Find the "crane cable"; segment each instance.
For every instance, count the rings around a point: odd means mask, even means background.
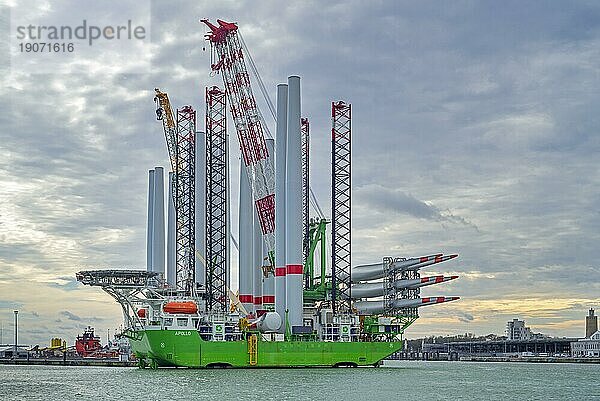
[[[269,109],[275,123],[277,122],[276,113],[275,108],[264,83],[260,75],[257,67],[245,42],[239,29],[238,32],[243,49],[248,58],[251,70],[258,83],[261,92]],[[310,197],[310,203],[313,208],[318,214],[321,219],[325,218],[324,214],[314,193],[311,187],[309,185]],[[272,138],[269,129],[265,122],[259,107],[257,107],[261,121],[266,129],[269,138]]]
[[[260,90],[265,100],[273,118],[274,122],[276,122],[276,113],[274,105],[269,96],[263,81],[258,71],[258,69],[252,57],[240,32],[239,33],[240,41],[245,52],[248,57],[249,63],[253,74],[257,80]]]
[[[312,189],[312,187],[309,187],[310,195],[310,202],[314,209],[317,213],[319,215],[320,219],[324,219],[325,217],[323,212]]]
[[[260,90],[271,112],[274,121],[276,122],[274,107],[270,98],[267,93],[266,88],[262,79],[259,73],[256,65],[246,45],[240,31],[239,36],[242,47],[249,61],[251,72],[258,82]],[[258,116],[262,126],[264,128],[267,139],[273,139],[273,136],[270,131],[269,127],[266,123],[264,117],[260,108],[257,103],[256,108],[258,112]]]

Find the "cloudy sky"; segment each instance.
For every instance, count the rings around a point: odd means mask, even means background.
[[[4,107],[0,111],[0,314],[5,344],[13,334],[12,310],[20,309],[21,342],[47,344],[53,335],[71,339],[88,324],[104,334],[120,325],[120,308],[98,288],[83,287],[74,280],[76,270],[105,267],[144,269],[147,169],[169,163],[160,124],[154,118],[153,87],[168,91],[174,105],[193,104],[203,121],[203,87],[221,82],[209,74],[209,51],[203,51],[205,29],[197,20],[204,17],[237,21],[273,99],[276,85],[292,73],[302,76],[302,114],[310,118],[312,133],[312,185],[326,214],[330,215],[330,101],[344,99],[353,105],[353,262],[374,262],[385,256],[416,256],[434,252],[459,253],[460,258],[421,272],[459,274],[460,280],[423,290],[424,295],[461,295],[460,302],[421,309],[421,319],[408,330],[407,337],[472,332],[476,334],[502,333],[507,320],[523,317],[534,331],[563,336],[581,336],[588,307],[600,307],[600,268],[597,257],[600,221],[600,6],[595,2],[491,2],[302,1],[281,3],[274,1],[237,1],[128,3],[35,2],[4,5],[1,12],[2,94]],[[117,24],[142,21],[149,35],[144,42],[123,45],[77,43],[79,53],[56,55],[52,69],[34,68],[17,50],[10,18],[57,25],[82,21]],[[237,197],[237,142],[232,140],[232,199]]]

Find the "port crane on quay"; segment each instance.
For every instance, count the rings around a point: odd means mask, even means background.
[[[388,356],[403,349],[403,331],[418,318],[418,307],[452,301],[459,297],[420,297],[421,287],[453,280],[456,276],[420,277],[419,269],[455,258],[459,255],[431,254],[414,258],[384,257],[376,263],[351,268],[351,105],[342,101],[331,102],[332,172],[332,220],[326,220],[309,187],[309,120],[301,114],[300,76],[291,76],[277,87],[276,107],[266,100],[276,121],[275,139],[268,138],[268,130],[253,93],[246,60],[250,65],[263,92],[265,88],[235,23],[201,21],[209,28],[206,37],[211,47],[211,70],[222,77],[224,87],[206,87],[205,133],[196,130],[196,111],[189,105],[174,110],[166,92],[155,89],[157,119],[162,122],[172,171],[169,177],[169,208],[166,275],[164,268],[164,250],[148,260],[148,270],[90,270],[77,272],[77,279],[85,285],[99,286],[121,304],[126,328],[122,334],[128,338],[141,367],[289,367],[377,365]],[[228,141],[226,121],[227,106],[234,123],[241,149],[239,220],[239,294],[230,291],[229,246],[230,242]],[[159,212],[162,205],[162,169],[150,173],[149,212],[149,250],[164,249],[164,219]],[[326,239],[328,226],[332,228],[331,260],[328,264]],[[309,218],[309,204],[313,202],[319,218]],[[200,185],[197,178],[205,174]]]

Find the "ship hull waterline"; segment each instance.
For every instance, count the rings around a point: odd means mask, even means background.
[[[304,367],[366,366],[376,366],[385,358],[402,349],[403,341],[381,342],[337,342],[315,341],[257,341],[256,354],[252,365],[247,341],[203,341],[196,330],[142,330],[130,333],[129,340],[133,352],[139,360],[147,362],[157,367],[177,367],[200,368],[222,367],[245,368],[281,368]]]

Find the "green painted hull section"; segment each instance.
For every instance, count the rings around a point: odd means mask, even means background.
[[[256,365],[250,365],[250,358],[247,341],[210,342],[202,340],[196,331],[158,330],[146,330],[137,332],[130,337],[130,343],[133,351],[139,359],[155,362],[159,366],[166,367],[170,366],[199,368],[223,365],[235,367],[318,367],[348,364],[363,366],[374,365],[390,355],[402,349],[402,342],[334,342],[312,341],[288,341],[276,342],[259,340],[257,344]]]

